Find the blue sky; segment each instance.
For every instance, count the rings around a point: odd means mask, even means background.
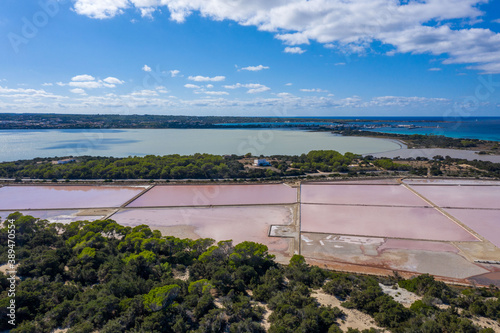
[[[500,1],[455,0],[407,1],[370,0],[347,1],[333,0],[111,0],[36,1],[2,0],[0,8],[0,112],[223,115],[266,116],[440,116],[447,117],[500,116]]]

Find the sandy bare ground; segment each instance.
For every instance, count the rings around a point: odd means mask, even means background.
[[[354,329],[364,330],[373,327],[381,330],[381,332],[389,332],[382,328],[378,327],[375,323],[372,317],[358,310],[354,309],[347,309],[341,306],[341,301],[335,297],[327,294],[320,290],[313,290],[311,296],[317,299],[320,304],[326,306],[330,305],[333,307],[337,307],[342,310],[345,314],[344,320],[340,321],[339,325],[342,330],[345,331],[350,327]]]
[[[177,279],[184,281],[187,281],[189,278],[189,271],[187,270],[183,273],[179,271],[175,270],[174,269],[173,276],[176,280]]]
[[[9,263],[0,266],[0,272],[1,272],[6,275],[8,274],[5,272],[9,271],[11,272],[13,271],[17,271],[18,264],[14,265],[14,267],[15,268],[11,269]],[[20,279],[17,277],[16,275],[16,279]]]
[[[487,318],[477,316],[479,317],[476,317],[470,318],[471,321],[478,326],[487,328],[491,328],[495,331],[493,332],[500,332],[500,323],[497,321]]]
[[[379,284],[385,294],[387,294],[393,298],[396,301],[404,306],[408,308],[416,301],[421,299],[423,298],[403,288],[401,288],[397,285],[394,286],[396,287],[390,286],[386,286],[382,284]]]
[[[272,313],[272,311],[268,308],[267,304],[260,302],[256,302],[256,304],[264,308],[265,309],[263,321],[262,319],[262,326],[266,329],[264,330],[268,331],[271,325],[269,322],[269,318]]]
[[[106,216],[110,214],[115,210],[113,209],[112,209],[92,208],[88,208],[90,209],[83,209],[78,211],[75,215],[78,216]]]

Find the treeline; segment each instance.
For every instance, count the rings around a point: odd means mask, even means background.
[[[319,171],[326,172],[348,172],[348,167],[354,159],[362,157],[348,152],[343,155],[337,151],[327,150],[320,150],[318,151],[311,151],[307,154],[303,154],[295,157],[291,157],[292,162],[291,167],[296,168],[304,172],[315,172]]]
[[[478,160],[470,161],[435,155],[432,160],[420,158],[395,161],[387,158],[374,159],[371,155],[363,157],[349,152],[344,154],[330,150],[318,150],[297,156],[276,155],[268,157],[272,167],[264,168],[249,167],[244,165],[253,162],[253,158],[249,156],[228,155],[224,156],[205,154],[132,157],[123,158],[82,156],[74,157],[75,161],[64,164],[52,164],[51,159],[42,158],[0,163],[0,178],[14,178],[18,180],[23,178],[51,180],[64,179],[70,180],[85,179],[102,179],[106,180],[137,179],[263,179],[274,180],[289,176],[303,176],[309,173],[325,172],[329,175],[340,176],[341,173],[348,176],[367,175],[377,175],[378,171],[386,175],[390,172],[395,173],[406,172],[411,175],[425,176],[429,173],[434,176],[446,175],[452,177],[485,177],[500,178],[500,164]],[[428,161],[428,167],[411,164],[416,161]],[[465,164],[473,167],[464,168]]]
[[[14,162],[0,163],[0,177],[9,178],[54,179],[213,179],[246,178],[274,178],[282,176],[289,176],[302,175],[306,172],[329,171],[348,171],[348,165],[358,156],[351,153],[341,154],[335,151],[312,151],[307,154],[303,154],[299,156],[274,156],[270,157],[277,160],[272,163],[278,170],[253,168],[245,168],[243,164],[238,161],[245,156],[222,156],[207,154],[153,156],[119,158],[109,157],[94,157],[86,156],[74,158],[77,161],[64,164],[53,164],[46,159],[25,160]]]
[[[293,127],[293,123],[312,122],[318,123],[325,122],[331,122],[333,119],[319,119],[267,117],[242,117],[220,116],[197,116],[163,115],[116,115],[110,114],[106,115],[92,114],[94,115],[76,114],[26,114],[2,113],[0,116],[0,129],[71,129],[114,128],[221,128],[220,124],[233,124],[238,127],[260,127],[260,125],[238,125],[248,123],[267,123],[271,126],[276,123],[289,122]],[[336,122],[343,122],[347,120],[339,120]]]
[[[144,225],[132,228],[122,226],[111,220],[90,222],[82,221],[69,224],[53,224],[14,212],[8,219],[15,219],[17,274],[21,279],[16,280],[16,326],[12,327],[6,320],[1,321],[0,330],[11,329],[11,332],[51,332],[58,328],[68,328],[68,333],[105,332],[265,332],[264,313],[270,311],[268,333],[303,332],[340,333],[339,323],[346,317],[341,308],[320,305],[311,292],[320,288],[343,301],[342,307],[355,308],[372,316],[377,324],[394,332],[494,332],[476,326],[466,317],[476,314],[496,320],[500,319],[499,289],[472,288],[463,290],[452,288],[425,275],[409,280],[403,280],[396,277],[373,277],[334,272],[307,265],[302,255],[294,255],[287,266],[277,264],[265,245],[249,242],[233,245],[231,241],[221,241],[216,244],[212,239],[193,240],[164,236]],[[407,309],[382,292],[380,283],[397,284],[424,297]],[[5,319],[9,300],[6,289],[11,285],[5,275],[0,272],[0,316]],[[0,263],[6,263],[8,227],[4,224],[0,231]],[[450,307],[444,311],[435,305],[443,303]],[[363,333],[377,333],[374,328]],[[349,333],[360,332],[350,328]]]
[[[226,158],[219,156],[207,154],[196,154],[188,156],[179,155],[132,157],[125,158],[103,157],[93,157],[87,156],[75,158],[78,161],[65,164],[54,164],[41,159],[4,163],[0,163],[0,177],[24,177],[38,179],[143,179],[179,179],[190,178],[201,179],[245,177],[244,167],[235,156]]]
[[[343,314],[340,309],[322,306],[311,296],[310,286],[320,287],[328,274],[323,270],[306,266],[302,260],[293,261],[287,268],[276,264],[264,245],[251,242],[244,242],[234,246],[230,240],[215,244],[213,239],[188,240],[169,236],[165,237],[143,225],[134,228],[121,226],[113,221],[75,222],[67,225],[53,224],[16,213],[8,217],[14,219],[17,232],[16,254],[19,265],[16,272],[22,279],[17,281],[15,301],[17,310],[15,328],[2,319],[0,330],[11,329],[11,332],[50,332],[57,328],[69,328],[69,332],[188,332],[266,332],[263,326],[264,302],[273,312],[269,319],[269,332],[339,332],[336,322]],[[9,285],[5,275],[0,272],[0,315],[5,319],[9,300],[6,291]],[[6,253],[7,227],[0,230],[2,254]]]

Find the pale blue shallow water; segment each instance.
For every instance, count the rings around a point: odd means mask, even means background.
[[[282,130],[220,129],[88,129],[76,130],[0,130],[0,161],[12,161],[42,157],[81,156],[86,155],[124,157],[131,156],[208,153],[220,155],[231,154],[243,155],[250,152],[253,156],[266,155],[298,155],[314,150],[336,150],[342,153],[348,152],[363,154],[381,152],[399,149],[402,145],[391,140],[377,139],[358,137],[344,137],[325,132],[314,132]]]

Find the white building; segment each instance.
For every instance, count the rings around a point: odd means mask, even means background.
[[[271,164],[265,159],[255,159],[254,162],[254,166],[270,166]]]

